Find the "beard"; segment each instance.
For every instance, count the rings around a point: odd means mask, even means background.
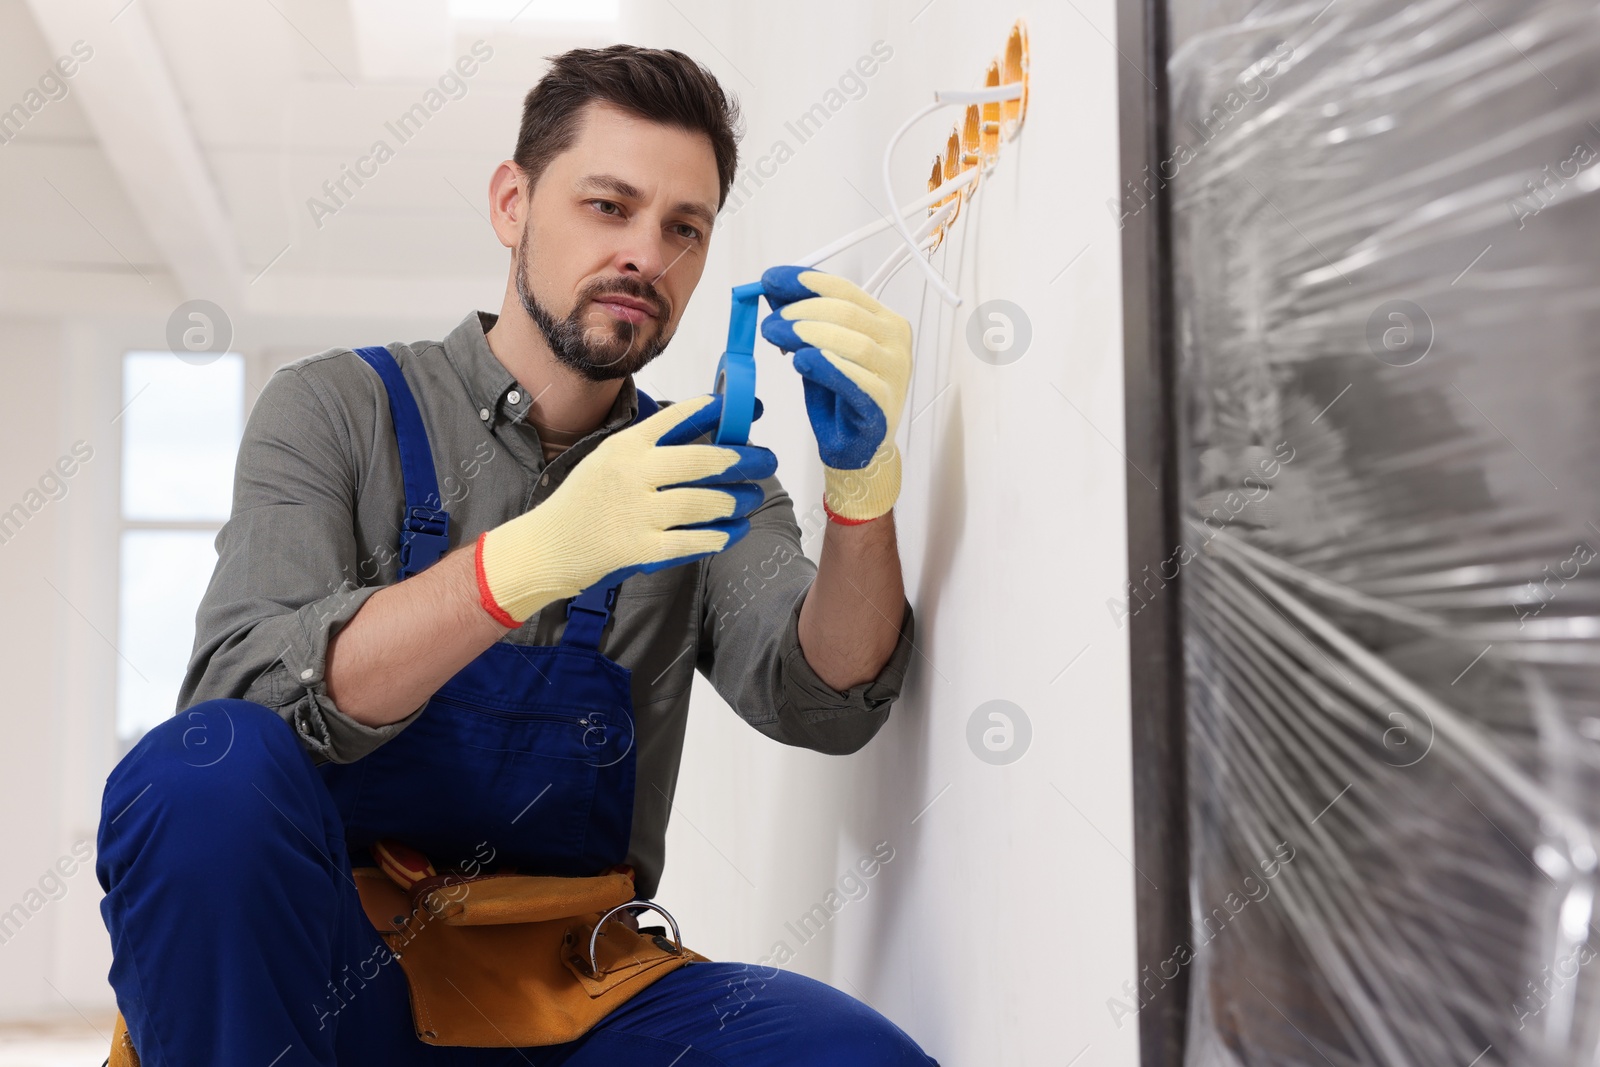
[[[557,359],[591,381],[600,382],[624,378],[639,371],[662,352],[672,337],[662,324],[670,318],[670,306],[650,283],[626,276],[594,282],[579,293],[570,314],[559,319],[534,296],[527,282],[528,227],[524,229],[518,248],[515,282],[521,305],[540,330]],[[636,324],[613,318],[605,326],[587,326],[582,319],[585,311],[596,298],[611,294],[627,295],[649,303],[658,312],[657,317]]]

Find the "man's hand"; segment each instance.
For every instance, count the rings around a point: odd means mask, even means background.
[[[483,607],[501,626],[516,627],[549,602],[574,595],[605,576],[649,570],[688,562],[719,551],[749,532],[747,516],[765,497],[756,480],[774,473],[777,458],[762,446],[722,446],[692,443],[715,426],[721,410],[722,397],[702,396],[674,404],[602,441],[539,506],[479,535],[475,568]]]
[[[893,506],[900,490],[901,458],[894,440],[913,369],[911,325],[846,278],[809,268],[784,266],[767,269],[760,282],[773,312],[762,321],[761,332],[771,343],[793,355],[793,363],[803,380],[805,403],[825,468],[824,506],[833,518],[848,523],[866,522],[886,514]]]

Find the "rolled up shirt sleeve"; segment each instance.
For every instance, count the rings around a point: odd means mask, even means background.
[[[211,698],[244,698],[272,708],[291,725],[314,762],[351,763],[406,728],[423,710],[381,727],[367,726],[342,713],[327,694],[325,677],[329,641],[382,585],[365,583],[388,559],[359,559],[354,516],[358,472],[347,431],[334,419],[313,386],[296,368],[283,368],[273,375],[251,412],[242,438],[235,470],[232,514],[215,539],[218,562],[196,614],[196,639],[177,703],[178,712]]]
[[[791,499],[774,476],[760,482],[767,498],[749,517],[752,529],[743,539],[705,561],[706,579],[703,588],[699,669],[742,718],[763,733],[783,743],[830,754],[850,754],[865,745],[886,722],[893,700],[900,694],[913,650],[914,620],[911,605],[905,602],[898,642],[877,677],[840,691],[823,681],[805,658],[798,634],[799,613],[818,568],[804,553]]]

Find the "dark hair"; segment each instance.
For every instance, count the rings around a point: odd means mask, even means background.
[[[554,156],[570,148],[576,137],[582,110],[589,102],[603,101],[656,122],[707,135],[713,147],[720,178],[719,211],[726,198],[736,170],[741,117],[737,99],[726,94],[711,72],[681,51],[616,44],[602,49],[578,48],[548,58],[553,65],[525,97],[522,118],[513,159],[528,177],[530,191]]]

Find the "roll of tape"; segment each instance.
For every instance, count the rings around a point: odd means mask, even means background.
[[[763,290],[758,282],[734,287],[727,347],[718,364],[713,392],[723,396],[723,408],[714,439],[719,444],[746,445],[754,415],[756,392],[756,369],[753,354],[759,303]]]

